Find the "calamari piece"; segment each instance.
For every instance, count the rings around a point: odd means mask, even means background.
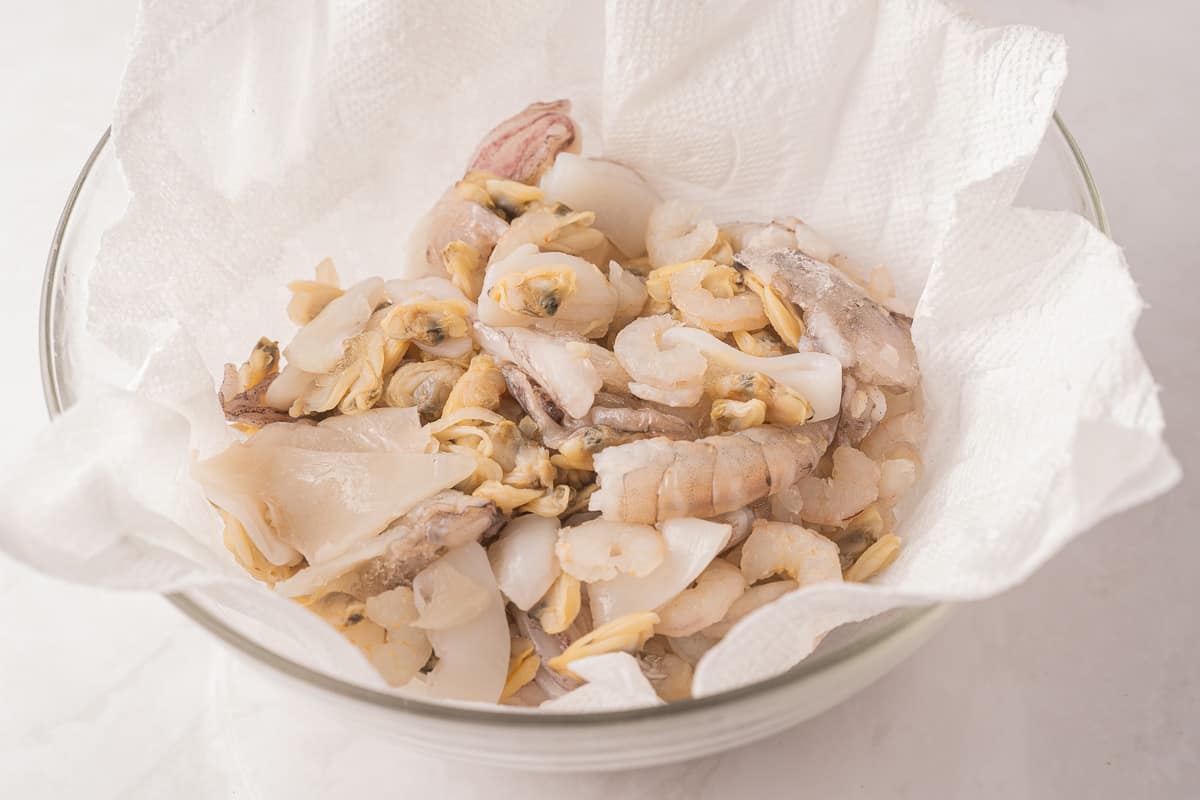
[[[528,514],[514,519],[503,528],[499,537],[488,549],[489,560],[501,591],[519,610],[528,611],[544,596],[561,573],[555,552],[558,537],[559,523],[557,519]]]
[[[663,331],[662,338],[664,342],[677,348],[688,347],[703,355],[709,364],[708,376],[711,380],[715,375],[760,373],[795,391],[812,407],[812,423],[837,416],[840,408],[842,387],[842,366],[838,359],[824,353],[810,352],[763,358],[752,356],[725,344],[710,334],[694,328],[676,327]]]
[[[595,212],[597,228],[606,234],[628,258],[637,258],[646,252],[645,246],[647,219],[662,199],[639,174],[622,165],[601,159],[586,158],[570,153],[560,153],[549,170],[542,177],[540,185],[548,201],[558,202],[575,209],[587,209]]]
[[[920,380],[917,359],[908,324],[869,297],[864,290],[834,267],[797,250],[748,251],[738,255],[738,261],[776,290],[780,296],[802,309],[807,335],[820,350],[836,357],[859,381],[885,388],[911,389]]]
[[[696,519],[673,519],[662,524],[661,531],[665,549],[665,555],[659,567],[645,576],[620,575],[610,580],[590,584],[587,591],[593,623],[598,626],[627,615],[660,608],[689,587],[727,545],[730,537],[730,529],[728,525]]]
[[[591,408],[597,391],[603,386],[603,381],[595,366],[588,356],[590,351],[586,346],[569,338],[524,328],[508,327],[494,328],[477,322],[475,329],[479,346],[498,362],[513,364],[539,384],[559,408],[574,417],[583,417]]]
[[[495,703],[499,701],[507,678],[510,649],[510,637],[504,602],[483,549],[478,543],[469,543],[446,552],[439,562],[447,564],[482,588],[489,598],[488,605],[478,614],[463,624],[447,629],[429,631],[429,638],[438,661],[426,679],[431,693],[435,697]]]
[[[387,448],[365,449],[349,446],[342,450],[326,450],[324,423],[314,426],[276,423],[267,427],[249,441],[234,444],[216,456],[193,465],[193,473],[214,503],[238,518],[253,541],[272,563],[291,563],[292,555],[274,546],[279,541],[314,564],[340,556],[360,542],[375,535],[423,500],[458,483],[474,471],[474,459],[464,455],[409,452]],[[375,411],[338,421],[343,426],[362,418],[372,425]],[[345,432],[333,426],[329,439],[345,441]]]
[[[346,341],[364,329],[375,310],[385,300],[383,280],[376,278],[368,278],[351,287],[341,296],[330,301],[313,320],[299,330],[284,351],[289,365],[309,373],[319,374],[332,372],[343,359]]]
[[[579,130],[569,115],[571,104],[567,99],[544,103],[533,103],[517,114],[496,126],[484,137],[469,163],[469,170],[480,170],[533,186],[561,152],[577,152],[581,144]]]
[[[594,265],[578,257],[561,253],[541,253],[533,244],[525,244],[488,266],[479,300],[478,319],[489,326],[531,327],[550,332],[568,332],[591,338],[604,336],[617,307],[617,292]]]
[[[741,508],[790,485],[813,469],[828,444],[828,429],[818,427],[788,430],[767,425],[736,433],[688,441],[673,441],[658,437],[608,448],[595,455],[594,462],[600,488],[591,497],[588,508],[601,512],[606,519],[646,523],[681,517],[711,517]]]
[[[379,535],[363,542],[341,556],[321,564],[303,569],[287,580],[275,585],[282,595],[294,597],[313,594],[330,585],[335,585],[337,590],[358,598],[369,598],[408,583],[422,570],[450,549],[489,537],[504,521],[494,503],[449,489],[423,501],[410,511],[392,523]]]

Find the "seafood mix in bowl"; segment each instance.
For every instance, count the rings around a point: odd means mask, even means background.
[[[620,651],[631,653],[661,699],[688,698],[693,668],[709,647],[764,605],[814,582],[868,580],[900,553],[893,508],[918,477],[923,429],[919,370],[909,330],[911,311],[896,297],[886,268],[861,269],[798,219],[720,223],[684,199],[663,199],[637,173],[617,163],[579,156],[580,138],[566,101],[534,104],[486,134],[461,180],[444,193],[419,227],[405,273],[342,286],[333,263],[322,261],[313,279],[292,282],[288,315],[299,328],[285,348],[264,337],[240,367],[228,364],[220,392],[225,414],[245,437],[193,470],[225,521],[225,544],[250,575],[323,617],[358,648],[391,687],[436,697],[538,707],[581,685],[572,665],[581,658]]]

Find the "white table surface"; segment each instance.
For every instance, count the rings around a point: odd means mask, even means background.
[[[1200,7],[1186,0],[1133,3],[1122,0],[971,0],[967,7],[996,21],[1029,23],[1067,35],[1072,71],[1061,105],[1097,176],[1116,232],[1150,307],[1138,336],[1164,392],[1170,441],[1185,470],[1185,483],[1158,501],[1110,520],[1071,546],[1023,586],[991,601],[959,609],[933,641],[884,680],[810,723],[762,743],[699,762],[622,774],[547,777],[449,765],[401,753],[389,754],[395,796],[528,798],[675,797],[1182,798],[1200,793],[1200,529],[1200,435],[1191,416],[1200,387],[1196,284],[1200,167],[1195,130],[1200,121],[1200,65],[1195,42]],[[247,665],[157,597],[86,589],[48,579],[0,555],[0,798],[270,798],[349,797],[356,780],[312,756],[289,726],[269,677]],[[43,260],[64,196],[106,121],[123,64],[136,4],[131,1],[4,3],[0,40],[0,247],[5,261],[0,320],[4,359],[2,451],[19,448],[44,421],[34,333]]]

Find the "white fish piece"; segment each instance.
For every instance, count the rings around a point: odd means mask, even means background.
[[[458,483],[474,471],[474,459],[468,455],[416,453],[390,449],[364,449],[364,442],[373,441],[371,432],[357,441],[346,433],[350,421],[331,426],[332,437],[323,426],[274,423],[246,442],[236,443],[212,458],[194,464],[193,472],[211,501],[238,518],[253,541],[272,563],[294,563],[294,556],[286,556],[271,543],[281,541],[315,564],[340,556],[358,542],[376,534],[423,500]],[[367,432],[375,423],[371,411],[355,417]],[[388,421],[400,418],[387,414]]]
[[[478,308],[479,321],[492,326],[532,327],[549,332],[566,332],[593,338],[605,335],[617,307],[617,293],[597,267],[580,257],[558,252],[540,252],[534,244],[525,244],[487,266]]]
[[[503,528],[497,541],[488,548],[489,560],[501,592],[522,611],[527,611],[543,597],[561,572],[554,549],[558,539],[559,522],[557,518],[527,514],[514,519]]]
[[[547,201],[560,203],[580,211],[593,211],[596,216],[595,227],[606,235],[629,259],[644,255],[647,223],[651,213],[662,200],[657,192],[635,171],[615,162],[563,152],[558,154],[553,165],[543,176],[539,184]]]
[[[508,362],[517,366],[542,387],[558,407],[574,418],[582,418],[591,409],[596,393],[604,384],[603,378],[590,358],[591,351],[585,343],[526,328],[503,327],[494,328],[478,322],[476,332],[480,347],[499,362]]]
[[[385,300],[383,279],[375,277],[366,279],[349,288],[344,295],[333,300],[310,322],[299,330],[284,351],[288,364],[309,373],[328,373],[333,371],[344,356],[344,342],[364,329],[376,307]]]
[[[594,625],[600,626],[627,614],[654,610],[664,605],[688,587],[726,546],[731,536],[731,526],[694,518],[678,518],[662,523],[661,530],[666,550],[663,560],[657,569],[645,576],[620,575],[610,580],[589,584],[588,597]]]
[[[425,679],[433,697],[494,703],[498,702],[507,677],[510,648],[510,636],[503,600],[483,547],[476,543],[470,543],[449,552],[441,559],[487,591],[490,601],[483,611],[464,624],[450,629],[429,631],[429,637],[439,662]]]
[[[704,331],[683,326],[667,329],[661,335],[662,342],[678,347],[689,346],[703,354],[713,365],[730,372],[761,372],[781,384],[793,389],[805,398],[814,410],[811,423],[835,417],[841,408],[842,364],[838,359],[825,353],[807,352],[771,357],[755,357],[729,346]]]

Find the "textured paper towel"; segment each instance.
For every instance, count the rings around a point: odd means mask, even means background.
[[[1104,516],[1165,491],[1179,472],[1161,440],[1162,420],[1154,385],[1131,335],[1142,304],[1118,247],[1074,214],[1013,209],[1012,200],[1045,131],[1067,70],[1062,40],[1029,28],[983,28],[939,2],[543,3],[316,3],[147,1],[115,113],[112,141],[133,197],[123,219],[107,233],[83,294],[73,299],[87,335],[72,343],[74,367],[88,387],[118,382],[124,390],[93,391],[52,426],[5,481],[0,545],[47,571],[110,586],[192,590],[255,620],[263,638],[285,654],[301,650],[311,627],[299,609],[241,581],[219,545],[219,525],[184,472],[189,447],[209,453],[227,441],[213,397],[213,376],[261,335],[287,337],[284,285],[331,255],[347,280],[400,273],[409,227],[462,168],[482,132],[531,101],[568,97],[584,130],[585,152],[615,158],[640,170],[665,195],[698,199],[719,219],[799,214],[861,263],[887,263],[905,298],[919,300],[913,330],[923,369],[930,430],[925,473],[902,517],[903,555],[873,586],[813,586],[756,612],[707,655],[696,672],[696,693],[706,694],[776,673],[804,657],[822,631],[897,605],[985,597],[1023,580],[1067,541]],[[321,668],[377,686],[353,650],[330,643],[315,660]],[[628,684],[601,659],[589,708]],[[129,371],[88,372],[90,348],[117,356]]]

